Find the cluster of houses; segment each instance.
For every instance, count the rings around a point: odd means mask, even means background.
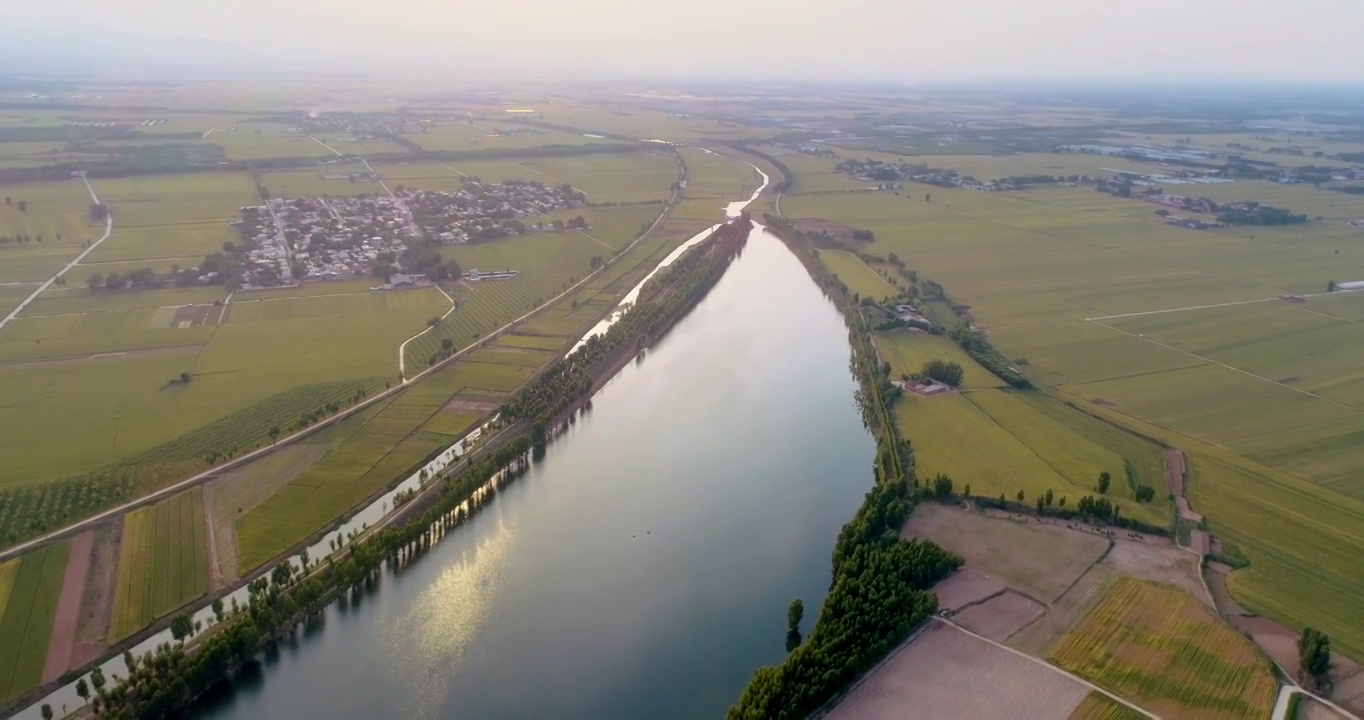
[[[568,226],[586,230],[586,224],[580,216],[567,221],[546,220],[526,223],[518,219],[540,217],[553,213],[583,207],[586,203],[585,195],[568,184],[548,185],[537,182],[509,181],[493,184],[469,178],[458,191],[428,191],[397,187],[395,193],[411,211],[415,223],[427,237],[445,244],[454,244],[489,240],[513,234],[561,230]]]
[[[297,126],[297,131],[304,134],[333,133],[350,133],[360,141],[392,135],[413,134],[423,132],[427,124],[421,118],[412,115],[393,113],[359,114],[347,113],[326,113],[306,116]]]
[[[241,207],[241,220],[235,224],[244,240],[241,252],[243,287],[268,287],[294,284],[303,280],[332,280],[370,276],[376,265],[397,266],[411,243],[457,244],[490,240],[515,234],[588,227],[582,217],[524,223],[521,219],[576,208],[584,203],[584,195],[567,184],[554,186],[516,181],[492,184],[469,180],[459,191],[433,191],[396,187],[392,196],[384,195],[335,198],[273,198],[264,205]]]

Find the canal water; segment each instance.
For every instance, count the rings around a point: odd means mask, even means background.
[[[833,541],[869,486],[874,448],[855,411],[846,332],[840,316],[781,242],[758,227],[740,258],[701,304],[640,360],[626,367],[597,394],[592,409],[552,444],[545,459],[415,563],[395,573],[386,567],[377,591],[348,606],[332,605],[306,638],[269,657],[262,671],[195,711],[197,718],[282,720],[300,718],[703,718],[723,715],[756,668],[783,658],[787,604],[799,596],[810,610],[803,625],[807,632],[827,590]]]

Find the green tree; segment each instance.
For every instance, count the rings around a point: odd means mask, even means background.
[[[100,694],[106,683],[106,681],[101,667],[97,666],[91,671],[91,683],[97,695]],[[130,664],[129,667],[130,671],[135,666]]]
[[[45,703],[41,706],[40,711],[43,720],[52,720],[53,716],[53,712],[51,706]]]
[[[88,703],[90,691],[85,678],[81,676],[78,680],[75,687],[77,695],[82,698],[84,703]]]
[[[1328,636],[1312,627],[1305,627],[1302,631],[1298,640],[1300,670],[1303,680],[1310,680],[1317,688],[1329,679],[1330,665],[1330,645]]]
[[[173,619],[170,626],[174,639],[182,642],[193,634],[193,621],[190,615],[186,613],[182,613]]]
[[[268,433],[271,439],[273,445],[277,440],[281,432],[281,428],[277,425],[273,425],[270,429]]]
[[[949,362],[934,358],[925,363],[921,369],[922,375],[931,379],[953,387],[960,387],[964,376],[964,370],[962,366],[954,362]]]
[[[963,498],[969,500],[971,497],[971,487],[969,483],[964,485],[963,492]]]
[[[1052,489],[1048,489],[1044,496],[1044,504],[1047,506],[1051,506],[1054,501],[1054,497]]]
[[[1025,494],[1023,490],[1019,490],[1016,496],[1018,502],[1024,502],[1025,498]]]
[[[1111,474],[1107,471],[1103,471],[1099,474],[1097,486],[1099,494],[1106,494],[1110,487],[1111,481]]]
[[[797,598],[791,602],[788,608],[788,630],[797,631],[803,618],[803,603],[801,599]]]
[[[217,621],[220,623],[224,620],[224,606],[221,598],[219,598],[214,600],[211,607]]]

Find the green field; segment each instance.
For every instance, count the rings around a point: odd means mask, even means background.
[[[45,281],[79,253],[87,240],[97,240],[103,233],[103,222],[97,225],[90,223],[88,214],[90,199],[85,187],[77,178],[68,181],[12,185],[0,185],[0,282]],[[25,209],[20,211],[19,202],[24,202]]]
[[[845,284],[854,292],[863,297],[871,298],[879,301],[893,297],[900,292],[887,279],[850,252],[838,250],[825,250],[820,252],[820,260]]]
[[[0,590],[4,590],[5,578],[9,575],[7,594],[7,603],[0,603],[0,701],[7,701],[38,685],[47,653],[50,633],[67,562],[69,543],[64,542],[47,546],[23,557],[17,564],[13,561],[0,568]]]
[[[1348,567],[1364,548],[1364,490],[1355,471],[1364,460],[1364,379],[1357,360],[1364,295],[1310,296],[1364,266],[1364,246],[1344,219],[1364,216],[1364,198],[1314,188],[1257,181],[1197,187],[1196,193],[1224,200],[1256,200],[1324,219],[1297,226],[1227,228],[1202,233],[1163,225],[1148,203],[1101,194],[1084,187],[989,193],[906,184],[901,192],[806,192],[798,181],[781,205],[788,217],[817,217],[875,231],[875,241],[859,250],[884,257],[893,251],[921,276],[941,283],[1005,357],[1067,402],[1190,453],[1192,504],[1210,520],[1216,536],[1238,544],[1252,565],[1231,575],[1231,591],[1246,608],[1289,624],[1328,627],[1335,643],[1357,657],[1364,652],[1363,610],[1346,596],[1364,591],[1363,578]],[[995,473],[955,436],[968,431],[994,438],[998,455],[1017,467],[1036,467],[1037,457],[1066,444],[1032,432],[1051,425],[1030,419],[1010,425],[987,391],[972,391],[963,398],[912,399],[898,411],[924,468],[951,473],[950,452],[973,453],[966,466],[989,487],[1023,485],[1021,474],[1038,490],[1066,472]],[[1023,171],[1044,157],[974,158],[962,156],[937,159],[985,178]],[[801,172],[827,173],[835,161],[800,158]],[[1308,294],[1303,303],[1279,300],[1290,293]],[[1060,469],[1078,458],[1046,463]]]
[[[1068,720],[1144,720],[1148,716],[1113,700],[1103,693],[1095,691],[1090,693],[1070,715]]]
[[[110,645],[117,642],[202,595],[208,590],[209,574],[206,531],[202,490],[196,488],[124,515],[118,571],[109,636]]]

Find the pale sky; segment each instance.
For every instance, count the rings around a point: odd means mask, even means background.
[[[355,54],[428,64],[431,72],[448,74],[552,72],[592,77],[657,75],[753,78],[853,78],[910,82],[930,82],[1023,77],[1143,77],[1184,79],[1364,81],[1364,0],[537,0],[7,0],[5,22],[40,23],[53,28],[69,20],[159,38],[199,38],[233,42],[254,50],[296,55],[306,51]],[[211,52],[189,60],[216,60]]]

